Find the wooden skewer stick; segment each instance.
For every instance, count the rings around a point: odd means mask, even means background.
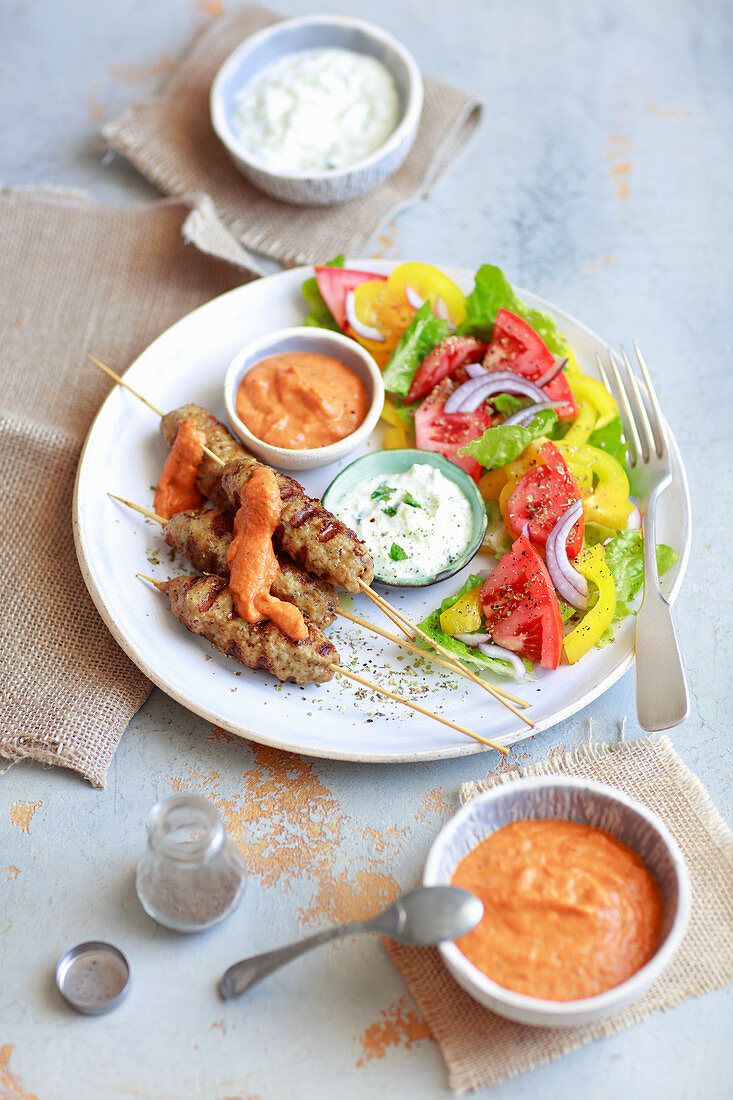
[[[387,697],[474,739],[479,742],[505,755],[509,752],[508,748],[484,737],[456,723],[433,712],[426,708],[358,675],[352,671],[332,662],[323,662],[326,668],[358,683],[370,690]],[[156,589],[162,593],[166,592],[166,583],[158,581],[148,576],[138,573],[137,577],[154,585]]]
[[[399,618],[396,611],[388,604],[384,601],[368,586],[362,586],[362,591],[393,623],[405,636],[412,643],[415,639],[415,632],[404,622]]]
[[[333,671],[353,680],[369,689],[401,703],[418,712],[458,731],[491,748],[505,755],[509,752],[508,748],[496,742],[486,738],[456,723],[433,712],[410,700],[359,676],[354,672],[339,665],[331,664]]]
[[[133,510],[162,525],[164,525],[169,521],[154,511],[108,492],[109,496],[125,505]]]
[[[150,583],[162,593],[166,594],[167,590],[167,586],[166,582],[162,582],[141,573],[137,573],[136,576],[140,579]]]
[[[127,384],[121,377],[92,355],[88,354],[88,359],[111,378],[118,384],[126,389],[147,406],[162,419],[164,414],[142,395]]]
[[[336,614],[388,640],[419,656],[430,660],[451,672],[459,674],[470,680],[469,672],[462,667],[458,669],[452,664],[444,660],[434,651],[422,649],[405,638],[393,634],[358,616],[337,607]]]
[[[528,705],[525,701],[502,689],[498,689],[484,681],[470,670],[464,669],[470,679],[485,690],[527,724],[532,729],[535,724],[511,704],[515,703],[522,707]],[[455,666],[458,662],[454,656],[438,642],[430,637],[418,627],[407,620],[393,607],[371,590],[364,582],[360,581],[360,589],[367,594],[385,611],[384,605],[392,611],[397,618],[403,620],[405,627],[418,634]]]
[[[381,597],[370,587],[360,581],[360,586],[363,593],[377,607],[404,633],[407,638],[413,641],[415,637],[415,632],[411,625],[406,622],[401,621],[396,610]]]
[[[91,355],[87,354],[90,361],[110,377],[118,384],[126,389],[147,406],[162,419],[165,415],[142,395],[127,384],[121,377],[100,361]],[[214,452],[204,445],[203,449],[204,453],[218,464],[224,466],[225,462]]]
[[[336,614],[414,653],[419,656],[430,660],[449,671],[460,675],[467,679],[472,679],[470,670],[466,669],[462,664],[456,665],[439,657],[437,653],[432,650],[422,649],[405,638],[393,634],[358,616],[337,607]],[[516,698],[517,704],[528,708],[529,703],[519,697],[509,696],[511,700]],[[504,692],[503,688],[495,688],[500,692]]]

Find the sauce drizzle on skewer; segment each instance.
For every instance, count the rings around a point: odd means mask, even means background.
[[[227,559],[230,569],[230,587],[238,614],[249,623],[256,623],[267,617],[273,621],[281,631],[293,640],[302,641],[308,636],[308,629],[298,607],[270,595],[270,589],[280,568],[272,544],[272,536],[280,521],[281,502],[278,484],[272,469],[261,465],[256,467],[247,481],[234,522],[234,537],[227,552]]]
[[[154,510],[168,521],[177,512],[199,509],[203,502],[203,497],[196,485],[196,480],[206,444],[206,433],[193,419],[187,419],[181,424],[171,450],[166,459],[160,479],[156,488],[154,500]]]

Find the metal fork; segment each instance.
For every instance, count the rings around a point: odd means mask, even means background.
[[[629,464],[633,474],[634,487],[641,501],[643,545],[645,575],[643,601],[637,617],[636,630],[636,700],[638,721],[642,728],[650,732],[670,728],[682,722],[689,712],[689,697],[683,665],[669,603],[661,592],[656,557],[656,508],[659,497],[672,481],[669,441],[666,427],[646,363],[637,345],[633,343],[647,398],[646,402],[625,349],[621,348],[625,380],[613,355],[609,353],[608,361],[620,402],[626,439]],[[611,390],[601,359],[596,357],[604,384]]]

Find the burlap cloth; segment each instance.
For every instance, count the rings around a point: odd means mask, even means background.
[[[446,1064],[451,1088],[458,1093],[492,1086],[554,1060],[591,1041],[617,1033],[653,1013],[722,986],[733,977],[733,834],[719,815],[701,783],[680,760],[667,736],[595,748],[586,746],[574,753],[549,758],[539,765],[492,776],[480,784],[466,784],[460,792],[464,803],[484,790],[520,776],[571,775],[607,783],[644,803],[662,818],[680,845],[689,869],[692,888],[692,912],[688,930],[673,962],[650,990],[634,1004],[608,1018],[586,1026],[554,1029],[529,1027],[503,1019],[478,1004],[458,986],[443,965],[437,949],[409,947],[386,941],[389,953],[402,972],[422,1014],[437,1041]]]
[[[25,757],[74,769],[96,786],[104,786],[105,774],[127,723],[148,694],[150,684],[115,644],[86,591],[75,556],[71,518],[74,479],[82,444],[95,414],[112,383],[85,359],[89,350],[111,365],[124,368],[161,332],[192,309],[247,280],[249,273],[185,245],[181,232],[190,210],[169,200],[125,208],[98,205],[78,195],[16,190],[0,192],[0,509],[4,526],[0,547],[0,755],[13,761]]]
[[[244,245],[287,264],[329,260],[335,254],[360,255],[377,228],[396,211],[424,195],[465,146],[480,122],[480,101],[435,80],[425,78],[425,99],[421,124],[415,144],[401,168],[374,191],[349,203],[323,208],[306,208],[285,204],[258,192],[237,170],[212,129],[209,116],[209,92],[213,78],[226,57],[248,36],[279,20],[279,15],[248,4],[215,21],[194,43],[159,97],[135,105],[102,129],[110,147],[124,154],[145,176],[166,194],[175,196],[206,195],[213,201],[209,211]]]

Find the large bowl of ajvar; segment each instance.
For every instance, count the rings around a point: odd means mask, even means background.
[[[575,1027],[609,1015],[636,999],[656,980],[677,951],[688,922],[690,906],[689,875],[679,847],[659,817],[641,804],[609,786],[573,778],[544,777],[517,780],[498,786],[466,804],[438,835],[430,851],[423,876],[424,885],[467,884],[466,869],[483,867],[475,855],[505,838],[517,838],[503,848],[520,855],[518,867],[497,870],[494,862],[483,880],[474,878],[474,891],[485,899],[486,915],[471,937],[439,945],[445,964],[459,984],[478,1001],[499,1015],[528,1025]],[[611,866],[617,856],[628,858],[630,906],[649,908],[648,921],[655,943],[640,944],[621,918],[608,919],[608,907],[625,863]],[[635,954],[645,963],[620,982],[608,960]],[[585,926],[601,938],[572,951],[576,933],[580,937]],[[585,862],[573,868],[576,849],[572,831],[582,834]],[[576,991],[601,986],[604,990],[587,997]],[[535,979],[537,988],[552,994],[530,995]],[[502,976],[502,984],[488,976],[485,969]],[[532,861],[544,842],[545,857]],[[501,938],[507,928],[510,936],[505,946]]]

